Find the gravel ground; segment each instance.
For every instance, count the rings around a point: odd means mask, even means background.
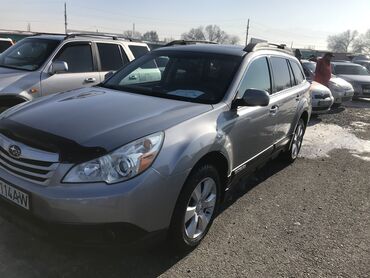
[[[369,176],[370,164],[367,146],[370,140],[370,102],[363,100],[346,105],[346,109],[338,109],[327,115],[320,116],[311,122],[306,134],[307,140],[303,147],[301,156],[293,165],[287,165],[277,161],[272,162],[252,177],[240,182],[240,188],[232,191],[204,242],[195,250],[187,254],[173,254],[166,246],[147,249],[129,250],[122,248],[85,248],[62,245],[56,242],[48,242],[32,235],[0,218],[0,277],[194,277],[370,277],[370,181]],[[345,139],[334,141],[319,136],[329,130],[333,132],[332,137]],[[355,143],[355,147],[348,147],[347,137]],[[312,157],[313,145],[320,149]]]

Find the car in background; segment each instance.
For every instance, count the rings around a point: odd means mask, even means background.
[[[354,98],[363,97],[370,98],[370,74],[368,70],[364,67],[360,65],[353,63],[332,62],[332,72],[337,76],[343,79],[352,84],[354,91]]]
[[[2,53],[0,57],[0,112],[17,104],[55,93],[85,87],[90,87],[104,81],[106,74],[111,71],[116,71],[133,60],[149,52],[148,44],[122,39],[118,37],[99,34],[83,34],[73,33],[68,35],[54,35],[48,34],[31,36],[22,40]],[[130,80],[141,79],[151,79],[151,75],[158,76],[159,71],[146,70],[139,75],[135,74],[129,77]]]
[[[370,72],[370,60],[359,60],[352,62],[363,66]]]
[[[0,38],[0,53],[4,52],[7,49],[13,45],[14,45],[14,41],[13,43],[12,39],[8,38]]]
[[[361,55],[357,55],[353,56],[352,61],[354,63],[355,63],[359,61],[370,61],[370,56],[367,54],[359,54]]]
[[[329,88],[317,82],[313,81],[312,81],[311,85],[310,90],[312,101],[312,114],[317,115],[317,114],[321,114],[329,112],[334,103],[334,98]]]
[[[193,45],[165,47],[150,52],[121,69],[100,85],[61,93],[16,106],[0,114],[0,204],[7,203],[29,220],[38,219],[45,224],[56,224],[84,229],[87,239],[98,227],[102,232],[99,240],[107,239],[127,242],[161,234],[167,236],[179,249],[190,249],[198,245],[207,233],[220,208],[226,192],[245,175],[250,174],[270,160],[279,156],[292,163],[298,156],[311,112],[310,84],[306,81],[299,61],[281,46],[275,47],[265,44],[253,44],[246,47],[218,45]],[[136,79],[134,83],[130,76],[144,74],[148,68],[158,68],[155,61],[161,57],[168,61],[163,72],[154,80]]]
[[[351,84],[343,79],[333,74],[329,82],[328,87],[331,92],[331,93],[334,98],[334,105],[340,106],[344,101],[345,102],[352,100],[352,98],[354,94],[354,90]],[[312,82],[313,81],[316,69],[316,62],[309,61],[305,60],[301,60],[302,65],[305,72],[306,78]],[[344,62],[342,63],[346,64],[349,62]]]

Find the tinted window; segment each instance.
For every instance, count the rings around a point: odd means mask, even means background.
[[[292,61],[290,61],[290,62],[293,72],[296,82],[296,84],[301,84],[304,80],[305,78],[302,72],[300,67],[296,62]]]
[[[90,72],[94,71],[93,70],[93,64],[91,48],[89,44],[81,44],[79,45],[70,45],[62,49],[55,60],[67,62],[68,66],[68,73]]]
[[[11,46],[12,46],[12,43],[9,41],[0,41],[0,53],[4,51]]]
[[[335,74],[352,75],[369,75],[369,73],[365,67],[358,65],[349,64],[347,65],[336,65],[334,66],[335,70]]]
[[[162,51],[146,55],[134,61],[127,66],[123,68],[107,81],[102,86],[123,91],[154,96],[164,98],[175,99],[192,102],[214,104],[219,102],[224,96],[241,61],[241,57],[222,55],[199,53],[173,53],[173,51]],[[162,63],[160,68],[156,66],[156,60],[167,61],[166,63]]]
[[[135,58],[138,58],[148,53],[149,52],[148,48],[144,46],[130,45],[129,44],[129,48],[133,54]]]
[[[38,69],[46,60],[60,43],[58,40],[29,38],[31,39],[25,39],[19,42],[2,53],[0,57],[0,66],[32,71]]]
[[[259,58],[251,63],[248,69],[240,87],[238,94],[238,98],[242,97],[247,89],[257,89],[266,91],[271,93],[271,85],[269,69],[266,57],[262,58]]]
[[[272,70],[273,72],[275,85],[274,92],[278,92],[288,88],[291,86],[291,82],[289,70],[287,62],[287,60],[283,58],[273,57],[271,59]]]
[[[101,66],[101,70],[104,71],[113,71],[117,70],[122,67],[124,63],[122,59],[121,52],[119,45],[114,44],[98,43],[97,44],[97,45],[99,53]]]

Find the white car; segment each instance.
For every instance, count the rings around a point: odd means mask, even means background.
[[[334,98],[329,88],[317,82],[313,81],[311,85],[310,90],[312,101],[312,114],[322,114],[328,112],[331,108],[334,103]]]
[[[0,38],[0,53],[1,53],[7,49],[11,46],[15,44],[13,42],[12,39],[8,38]]]
[[[332,75],[332,76],[329,82],[328,87],[330,89],[331,93],[334,98],[334,104],[339,106],[340,105],[344,102],[351,101],[353,97],[354,93],[354,89],[352,85],[348,82],[342,78]],[[311,61],[305,60],[301,60],[302,65],[307,79],[312,82],[314,78],[316,67],[316,63]]]

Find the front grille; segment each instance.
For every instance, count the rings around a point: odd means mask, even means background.
[[[11,156],[7,150],[7,145],[17,142],[11,142],[10,139],[6,138],[0,135],[0,168],[1,168],[14,175],[23,179],[39,184],[44,185],[48,185],[49,182],[59,164],[56,159],[51,159],[51,161],[47,161],[48,157],[42,160],[35,159],[28,157],[24,157],[16,158]],[[39,150],[37,150],[23,146],[23,150],[27,148],[35,153]],[[38,153],[42,154],[43,150]]]

